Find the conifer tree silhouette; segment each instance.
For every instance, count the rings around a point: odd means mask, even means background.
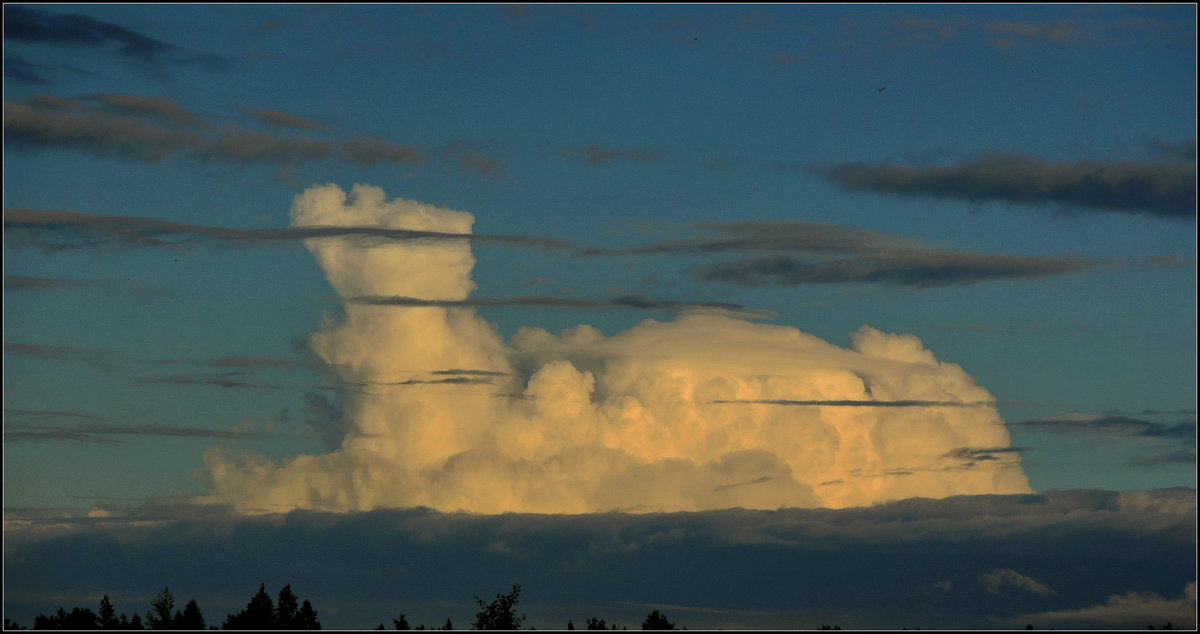
[[[117,629],[120,623],[116,617],[115,610],[107,594],[104,594],[99,604],[98,621],[98,626],[102,629]]]
[[[206,629],[206,623],[195,599],[188,601],[181,615],[177,612],[177,617],[175,623],[175,629],[198,630],[202,630]]]

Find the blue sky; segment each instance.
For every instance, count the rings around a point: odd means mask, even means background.
[[[4,494],[5,514],[76,515],[212,494],[213,447],[260,454],[279,466],[303,455],[336,455],[349,420],[362,426],[366,402],[312,345],[312,333],[329,332],[348,295],[293,232],[293,202],[319,184],[378,186],[386,195],[473,215],[471,309],[516,349],[530,350],[521,332],[595,326],[621,356],[645,319],[670,323],[696,307],[721,310],[763,327],[793,328],[845,349],[864,324],[883,333],[913,335],[942,362],[956,364],[994,399],[1011,442],[970,446],[1016,454],[1033,493],[1074,489],[1125,491],[1195,487],[1196,391],[1196,13],[1193,5],[10,5],[5,5]],[[502,372],[454,365],[461,386]],[[1172,579],[1153,589],[1177,594],[1187,580]],[[537,382],[514,361],[520,390]],[[776,399],[845,399],[827,394]]]

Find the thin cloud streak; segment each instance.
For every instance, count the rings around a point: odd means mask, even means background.
[[[229,439],[252,437],[257,435],[247,431],[232,429],[220,430],[156,425],[82,424],[70,428],[29,425],[14,425],[10,423],[4,433],[5,442],[76,442],[94,444],[104,444],[120,442],[108,436],[154,436]]]
[[[958,199],[976,203],[992,201],[1034,205],[1057,204],[1076,209],[1144,215],[1181,220],[1196,219],[1196,166],[1194,160],[1156,161],[1105,161],[1053,162],[1026,155],[996,152],[971,161],[949,166],[912,166],[885,162],[874,164],[858,162],[809,167],[811,171],[846,189],[910,197],[928,197]]]
[[[345,298],[345,302],[364,305],[409,307],[469,308],[524,307],[541,307],[586,310],[621,308],[644,310],[685,311],[711,311],[763,319],[775,318],[779,315],[773,311],[724,302],[682,302],[629,295],[617,297],[609,300],[596,300],[534,295],[529,296],[480,297],[457,300],[435,299],[423,299],[404,296],[362,296]]]
[[[1114,415],[1098,416],[1082,414],[1032,419],[1008,423],[1012,426],[1038,428],[1043,428],[1054,431],[1094,433],[1112,435],[1171,439],[1188,441],[1195,444],[1197,428],[1195,420],[1169,424],[1145,420],[1122,415]]]
[[[995,401],[973,401],[969,402],[949,401],[901,400],[887,401],[865,400],[714,400],[707,403],[714,404],[758,404],[788,406],[854,407],[963,407],[967,408],[978,407],[995,407],[999,403]]]
[[[235,242],[261,242],[300,241],[325,238],[352,238],[397,241],[471,240],[479,242],[553,250],[580,250],[562,241],[527,236],[455,233],[374,227],[320,226],[250,229],[195,225],[151,218],[96,215],[73,211],[24,209],[7,209],[4,213],[5,236],[17,246],[31,246],[49,252],[67,249],[104,246],[164,247],[195,239],[211,239]]]
[[[696,272],[696,278],[703,280],[755,286],[766,285],[784,285],[867,283],[923,289],[938,287],[965,285],[998,280],[1031,279],[1082,271],[1095,265],[1094,261],[1078,258],[1033,257],[931,250],[894,251],[831,261],[819,262],[784,256],[774,256],[718,263],[706,266]]]

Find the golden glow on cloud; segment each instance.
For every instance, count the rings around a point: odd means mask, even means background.
[[[300,508],[340,511],[422,506],[448,511],[561,513],[682,511],[727,508],[848,507],[901,498],[1030,492],[1030,487],[991,396],[957,365],[941,362],[913,335],[892,335],[864,326],[855,333],[847,350],[790,327],[760,324],[714,313],[686,312],[673,322],[647,321],[609,338],[587,324],[556,334],[524,327],[508,343],[471,308],[377,306],[345,303],[343,320],[330,319],[309,343],[346,382],[368,386],[366,393],[349,395],[346,413],[352,424],[339,450],[323,455],[303,455],[279,464],[259,455],[232,456],[215,447],[204,456],[212,489],[206,501],[230,503],[245,513],[276,512]],[[324,237],[306,243],[342,298],[370,295],[461,300],[476,288],[469,275],[475,263],[467,240],[366,242]],[[291,212],[294,226],[373,226],[458,233],[471,232],[472,215],[401,199],[388,201],[380,188],[356,185],[349,195],[334,185],[315,186],[298,196]],[[904,407],[794,405],[745,401],[912,401]],[[450,370],[467,371],[477,381],[442,382]]]

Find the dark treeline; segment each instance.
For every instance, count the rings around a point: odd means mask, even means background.
[[[290,585],[285,585],[274,600],[267,592],[264,584],[260,584],[258,591],[240,611],[226,616],[219,626],[207,623],[195,599],[190,600],[182,609],[176,609],[175,597],[168,587],[162,588],[144,614],[134,613],[130,618],[123,612],[118,615],[107,594],[101,598],[98,611],[76,607],[69,612],[60,607],[54,614],[35,617],[33,629],[91,630],[96,629],[125,630],[317,630],[322,628],[317,612],[308,600],[301,601],[293,592]],[[514,584],[510,592],[496,595],[494,600],[487,602],[477,596],[473,597],[479,609],[470,630],[520,630],[527,617],[516,610],[520,594],[520,586]],[[677,626],[656,609],[647,615],[641,626],[641,630],[675,630]],[[599,617],[590,617],[584,622],[587,630],[628,630]],[[403,613],[391,621],[396,630],[434,630],[423,625],[412,627]],[[27,629],[6,618],[3,625],[5,630]],[[455,629],[448,617],[439,630]],[[575,630],[574,622],[568,620],[566,630]],[[386,627],[381,623],[374,629],[383,631]]]
[[[32,629],[107,630],[217,630],[216,624],[207,624],[196,601],[192,599],[181,610],[175,609],[175,595],[165,586],[157,595],[144,615],[135,613],[130,618],[123,612],[118,616],[107,594],[100,600],[98,613],[89,609],[77,607],[68,612],[61,607],[50,616],[43,614],[36,617]],[[287,630],[322,629],[316,611],[307,599],[301,603],[288,584],[282,588],[274,601],[266,591],[264,583],[242,611],[227,615],[220,625],[220,630]],[[4,630],[26,629],[6,618],[4,624]]]

